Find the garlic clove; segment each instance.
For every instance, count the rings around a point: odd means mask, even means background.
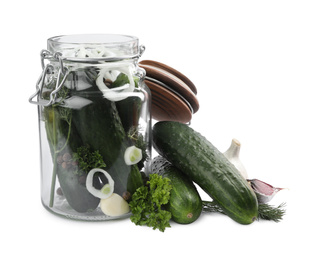
[[[102,211],[105,215],[112,216],[119,216],[127,213],[130,211],[129,204],[119,195],[115,193],[111,193],[113,194],[109,197],[105,199],[101,199],[100,203],[100,207]]]
[[[246,179],[248,178],[248,175],[246,170],[239,157],[241,144],[240,143],[238,140],[234,138],[232,141],[230,146],[227,151],[223,153],[226,158],[236,167],[242,176]]]
[[[248,179],[247,181],[251,186],[255,193],[257,197],[259,205],[260,204],[264,204],[270,201],[280,190],[285,189],[283,188],[278,188],[257,179]]]

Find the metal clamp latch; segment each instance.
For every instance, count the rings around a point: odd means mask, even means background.
[[[46,50],[42,50],[41,53],[41,60],[42,70],[43,70],[41,75],[37,81],[36,86],[36,92],[29,98],[29,102],[33,104],[45,106],[49,106],[55,103],[56,99],[56,94],[62,87],[69,73],[67,68],[63,66],[63,61],[61,57],[61,53],[57,52],[53,54]],[[42,99],[40,98],[39,97],[37,101],[32,100],[40,94],[44,86],[45,78],[46,78],[46,74],[50,74],[54,72],[55,69],[53,65],[49,64],[45,65],[44,59],[53,59],[58,61],[60,65],[57,77],[56,85],[54,90],[50,93],[50,97],[49,100]],[[59,79],[62,77],[62,78],[61,82]]]

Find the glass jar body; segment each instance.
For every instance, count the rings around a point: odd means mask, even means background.
[[[149,170],[151,151],[151,137],[150,92],[143,82],[144,72],[137,65],[137,58],[126,59],[121,56],[112,60],[108,57],[98,59],[94,57],[83,57],[79,60],[67,59],[57,59],[52,55],[49,63],[50,67],[46,66],[41,82],[41,86],[38,96],[39,125],[41,153],[41,196],[42,202],[46,209],[56,214],[73,219],[95,221],[122,218],[130,215],[129,203],[135,190],[143,184],[143,180]],[[114,53],[120,46],[114,45]]]

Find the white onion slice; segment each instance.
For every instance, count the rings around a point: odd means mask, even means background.
[[[104,97],[109,100],[115,102],[126,99],[131,96],[137,96],[142,99],[142,93],[138,92],[134,92],[135,88],[135,83],[134,79],[133,74],[136,70],[136,68],[132,61],[120,61],[122,62],[103,63],[96,80],[96,84],[97,86],[103,94]],[[68,56],[80,58],[93,58],[112,57],[116,57],[120,56],[119,51],[115,50],[108,49],[103,47],[98,47],[94,50],[91,45],[84,45],[74,49],[68,53]],[[117,75],[122,72],[127,75],[130,83],[123,86],[111,89],[105,85],[103,79],[109,79],[113,81],[117,78]]]
[[[105,170],[97,168],[93,168],[88,174],[87,176],[86,183],[86,187],[87,189],[92,195],[101,199],[105,199],[110,197],[112,194],[114,190],[114,182],[111,176]],[[108,193],[103,192],[100,190],[96,189],[93,185],[93,177],[96,172],[100,172],[104,174],[107,178],[109,182],[108,184],[110,189]]]
[[[118,63],[114,64],[106,65],[106,67],[100,70],[99,74],[96,80],[96,84],[102,93],[103,93],[104,97],[111,101],[119,101],[131,96],[136,96],[136,93],[134,93],[135,85],[134,79],[132,74],[133,66],[132,66],[128,63]],[[116,71],[121,72],[128,76],[129,82],[129,84],[125,84],[125,86],[121,86],[116,88],[108,88],[103,81],[104,77],[106,79],[110,79],[114,81],[116,77],[115,73]]]
[[[136,164],[142,160],[142,150],[136,147],[137,146],[132,146],[127,148],[124,154],[124,158],[125,162],[127,165],[131,165]]]

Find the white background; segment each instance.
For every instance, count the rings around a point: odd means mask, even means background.
[[[163,259],[167,258],[194,259],[291,259],[322,259],[321,241],[322,225],[322,160],[323,130],[322,121],[323,109],[321,89],[323,82],[323,2],[307,0],[237,1],[167,1],[116,1],[67,1],[30,1],[2,1],[0,18],[1,34],[1,186],[0,190],[1,208],[1,237],[6,239],[1,244],[0,259]],[[78,33],[114,33],[134,35],[147,47],[142,59],[153,59],[172,66],[189,77],[197,85],[200,110],[194,115],[191,126],[205,136],[221,151],[227,150],[232,138],[237,138],[242,143],[241,158],[251,178],[257,178],[276,186],[290,188],[277,194],[271,204],[287,203],[287,214],[281,223],[261,221],[246,226],[238,224],[227,217],[217,214],[203,214],[198,221],[190,225],[173,224],[164,233],[144,227],[135,226],[129,219],[100,223],[90,223],[65,220],[48,213],[42,206],[40,200],[39,144],[36,106],[29,104],[28,99],[35,89],[35,83],[41,71],[39,55],[41,49],[46,48],[46,39],[52,36]]]

